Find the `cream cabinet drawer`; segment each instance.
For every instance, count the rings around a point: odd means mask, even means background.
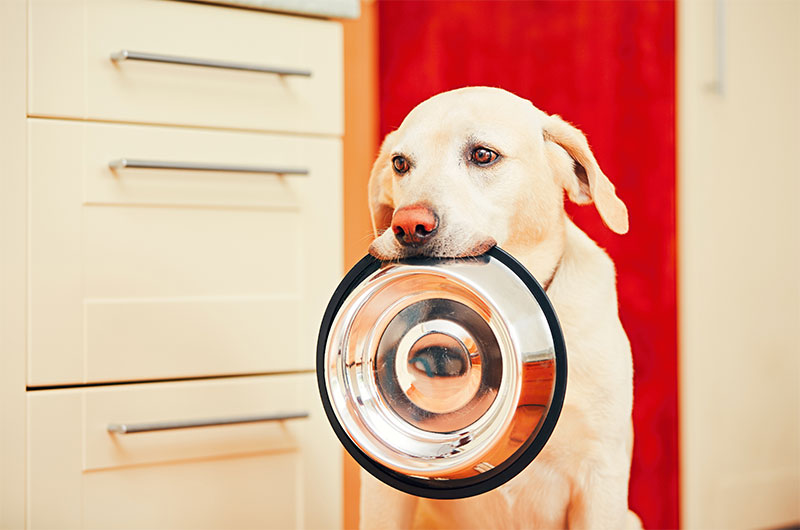
[[[31,528],[333,528],[340,526],[341,498],[335,486],[341,479],[341,453],[327,424],[317,396],[313,373],[173,383],[140,384],[65,390],[45,390],[28,393],[28,521]],[[304,414],[308,416],[293,419],[122,434],[108,432],[109,424],[139,425]]]
[[[31,119],[29,123],[29,385],[164,379],[195,376],[274,372],[313,368],[316,335],[325,304],[341,274],[341,145],[338,139]],[[120,158],[178,162],[303,169],[308,174],[292,175],[247,172],[125,168],[112,171],[108,162]]]
[[[146,0],[29,0],[30,49],[29,54],[29,116],[63,117],[143,123],[188,125],[257,130],[341,134],[343,129],[342,32],[337,22],[182,2]],[[309,76],[138,60],[112,61],[111,55],[124,50],[191,60],[210,61],[219,66],[251,66],[310,72]]]

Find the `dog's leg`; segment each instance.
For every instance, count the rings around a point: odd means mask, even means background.
[[[628,509],[628,484],[629,476],[626,451],[622,448],[615,452],[614,458],[608,458],[589,466],[584,466],[582,472],[573,485],[567,516],[568,529],[612,530],[636,527],[636,522],[641,527],[637,516]]]
[[[643,527],[641,520],[637,514],[630,509],[627,513],[625,530],[641,530]]]
[[[631,510],[628,510],[625,529],[628,530],[641,530],[643,526],[641,519],[636,513]],[[634,437],[633,420],[631,419],[629,426],[629,430],[626,448],[626,453],[628,458],[629,470],[632,460],[632,453]]]
[[[411,527],[415,513],[418,501],[417,497],[400,492],[378,480],[362,469],[361,475],[360,510],[360,529],[365,530],[406,530]]]

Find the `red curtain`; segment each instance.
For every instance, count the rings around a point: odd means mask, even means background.
[[[611,255],[617,265],[620,315],[632,344],[635,370],[635,446],[629,502],[648,528],[676,528],[678,524],[678,456],[675,225],[675,4],[668,1],[432,1],[388,0],[379,2],[379,62],[380,127],[382,135],[397,127],[406,113],[418,103],[439,92],[468,85],[500,86],[528,99],[547,112],[559,114],[585,131],[598,161],[629,208],[631,231],[620,237],[606,229],[591,206],[568,208],[575,221]]]

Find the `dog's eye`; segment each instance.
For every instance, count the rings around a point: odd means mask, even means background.
[[[400,156],[395,156],[392,160],[393,167],[395,171],[399,174],[403,174],[407,172],[410,168],[408,161],[404,157]]]
[[[496,152],[484,147],[477,147],[472,151],[471,156],[471,161],[480,166],[486,166],[490,165],[496,161],[499,156]]]

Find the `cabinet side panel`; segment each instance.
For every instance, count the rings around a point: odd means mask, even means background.
[[[81,473],[83,465],[82,444],[83,429],[82,394],[76,391],[62,390],[41,391],[28,394],[28,484],[27,515],[29,528],[37,529],[68,528],[83,528]]]
[[[26,4],[24,0],[7,0],[0,3],[0,84],[2,88],[0,100],[0,234],[0,426],[0,524],[0,528],[22,528],[25,524],[24,510],[25,500],[25,434],[26,284],[26,117]]]
[[[687,528],[784,528],[800,522],[800,411],[799,386],[800,258],[799,220],[796,202],[800,190],[795,158],[800,144],[800,2],[679,2],[679,277],[681,429],[683,526]]]

